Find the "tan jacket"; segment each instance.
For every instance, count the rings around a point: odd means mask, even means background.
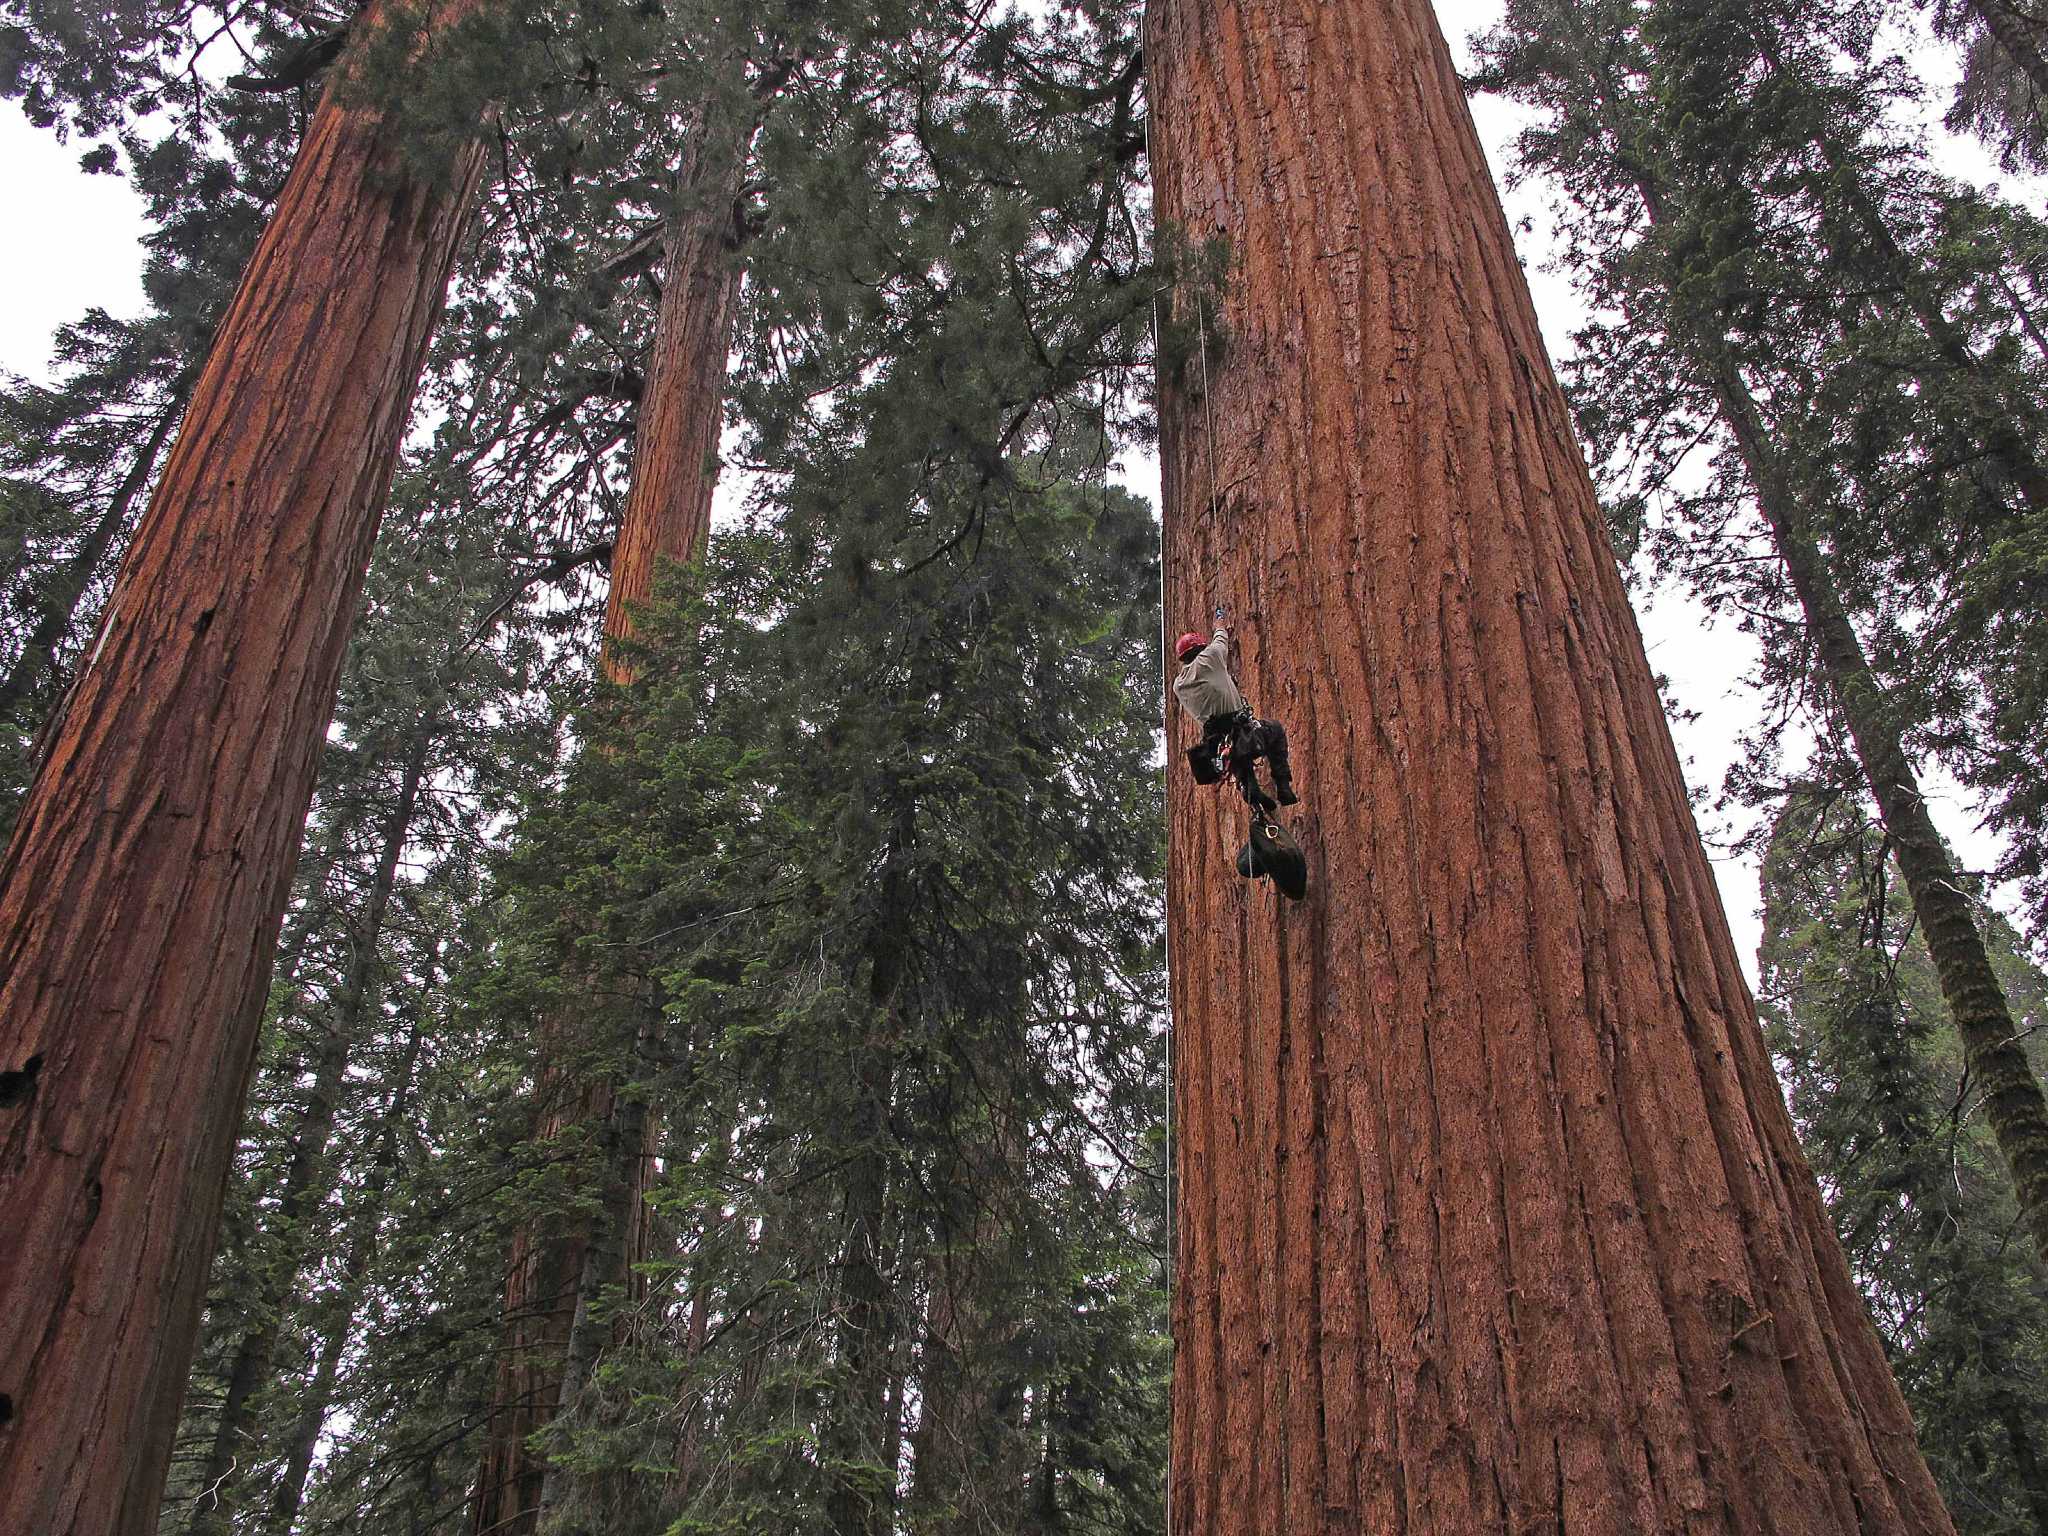
[[[1230,673],[1228,660],[1229,636],[1227,629],[1218,629],[1210,643],[1181,668],[1173,684],[1174,693],[1184,709],[1199,725],[1218,715],[1234,715],[1245,708],[1245,703]]]

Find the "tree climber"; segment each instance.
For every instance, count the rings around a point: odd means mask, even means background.
[[[1260,720],[1251,713],[1231,675],[1228,656],[1231,633],[1225,624],[1227,610],[1217,607],[1215,635],[1206,645],[1198,632],[1183,633],[1175,645],[1181,667],[1172,688],[1183,709],[1204,728],[1201,744],[1185,749],[1197,782],[1214,783],[1222,778],[1217,759],[1227,752],[1227,764],[1247,801],[1263,813],[1297,803],[1284,728],[1276,721]],[[1278,802],[1261,790],[1254,766],[1261,755],[1268,759]]]

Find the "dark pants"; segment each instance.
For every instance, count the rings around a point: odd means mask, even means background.
[[[1228,742],[1228,767],[1246,801],[1267,813],[1278,808],[1278,803],[1264,792],[1257,781],[1254,764],[1263,756],[1269,763],[1275,789],[1292,793],[1291,767],[1284,728],[1278,721],[1260,720],[1246,713],[1216,716],[1204,723],[1204,747],[1214,752]]]

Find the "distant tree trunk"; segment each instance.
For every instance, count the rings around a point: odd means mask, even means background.
[[[72,556],[47,599],[42,614],[5,678],[0,680],[0,719],[13,714],[54,667],[56,651],[74,622],[78,604],[127,519],[132,506],[147,484],[178,417],[176,400],[163,409],[98,521]]]
[[[918,1426],[912,1438],[912,1497],[909,1528],[919,1536],[984,1536],[1021,1527],[1032,1458],[1020,1418],[1024,1392],[1006,1349],[1015,1324],[1006,1320],[1001,1289],[1004,1267],[1012,1261],[998,1200],[1027,1198],[1021,1177],[1022,1149],[1015,1134],[983,1128],[956,1131],[932,1181],[938,1212],[928,1270],[928,1295],[918,1374]],[[1006,1064],[998,1057],[982,1081],[1003,1082]]]
[[[340,104],[324,99],[218,336],[0,868],[0,1209],[8,1233],[0,1263],[0,1507],[15,1527],[55,1536],[148,1531],[155,1518],[282,911],[347,634],[416,383],[484,162],[480,147],[466,149],[430,184],[410,173],[376,115]]]
[[[436,722],[431,714],[422,716],[404,768],[398,797],[381,826],[379,855],[365,905],[350,936],[351,950],[340,988],[315,1050],[313,1083],[293,1134],[292,1149],[271,1223],[280,1236],[270,1273],[258,1283],[259,1300],[254,1323],[236,1348],[211,1449],[198,1486],[203,1490],[187,1528],[191,1536],[226,1536],[235,1519],[241,1488],[259,1439],[253,1420],[254,1400],[271,1379],[285,1310],[296,1291],[306,1255],[306,1223],[326,1188],[329,1145],[352,1054],[366,1034],[366,1021],[378,995],[379,950],[399,864],[417,811]]]
[[[666,283],[639,408],[629,491],[614,546],[601,664],[609,682],[631,681],[631,656],[620,647],[632,638],[634,611],[650,600],[663,563],[685,563],[700,556],[708,531],[723,413],[723,382],[738,315],[741,280],[737,203],[753,124],[716,118],[689,137],[667,241]],[[525,1536],[533,1530],[546,1469],[527,1441],[550,1421],[560,1398],[562,1360],[569,1345],[589,1235],[586,1230],[551,1236],[527,1229],[515,1234],[508,1269],[500,1361],[473,1510],[473,1528],[481,1536]],[[614,1111],[612,1084],[600,1082],[572,1095],[551,1065],[543,1064],[541,1098],[557,1105],[536,1124],[535,1140],[549,1141],[573,1125],[610,1121]],[[634,1179],[644,1178],[650,1148],[636,1145],[631,1154]],[[655,1120],[640,1117],[651,1135]]]
[[[1151,0],[1146,22],[1157,215],[1195,242],[1225,236],[1237,263],[1223,295],[1174,294],[1177,331],[1200,302],[1216,348],[1161,374],[1166,611],[1185,627],[1227,601],[1241,630],[1247,696],[1290,728],[1314,889],[1298,908],[1233,873],[1243,813],[1171,775],[1169,885],[1178,1188],[1171,1495],[1176,1536],[1283,1531],[1941,1533],[1950,1528],[1786,1114],[1696,831],[1656,690],[1448,52],[1423,0]]]
[[[349,1221],[331,1321],[321,1340],[312,1381],[301,1401],[298,1416],[286,1437],[284,1464],[264,1526],[273,1536],[288,1536],[295,1526],[317,1445],[333,1397],[341,1358],[351,1337],[369,1269],[375,1257],[386,1192],[399,1160],[399,1134],[414,1094],[424,1031],[424,1019],[415,1012],[386,1109],[381,1116],[375,1156]]]
[[[699,1279],[690,1298],[684,1340],[684,1358],[686,1390],[667,1502],[679,1510],[697,1487],[700,1475],[699,1460],[705,1425],[702,1384],[692,1374],[703,1353],[709,1332],[711,1285],[708,1279]],[[714,1218],[721,1225],[724,1217]]]
[[[872,1026],[857,1055],[845,1130],[848,1150],[842,1176],[843,1220],[836,1289],[838,1378],[821,1437],[828,1469],[825,1516],[831,1536],[888,1536],[894,1527],[895,1467],[883,1464],[883,1446],[894,1442],[887,1416],[896,1339],[889,1274],[886,1269],[889,1159],[887,1147],[903,1013],[908,941],[893,919],[907,908],[911,893],[902,868],[916,831],[913,806],[899,806],[883,860],[884,872],[875,898],[874,923],[862,951]]]
[[[1865,184],[1862,167],[1826,127],[1825,118],[1815,115],[1814,142],[1827,166],[1826,178],[1815,178],[1812,197],[1824,209],[1838,197],[1897,285],[1897,291],[1946,368],[1961,382],[1964,403],[1973,419],[1984,453],[2023,503],[2037,511],[2048,509],[2048,479],[2035,448],[2041,425],[2035,403],[1986,366],[1972,348],[1965,332],[1949,319],[1927,281],[1922,262],[1900,246],[1884,210]],[[1773,36],[1759,28],[1754,40],[1766,63],[1779,78],[1794,79]]]
[[[1890,694],[1869,664],[1794,480],[1713,314],[1688,315],[1678,337],[1681,350],[1712,384],[1718,411],[1737,446],[1835,702],[1849,730],[1856,757],[1889,834],[1949,1010],[1966,1051],[1971,1079],[1985,1094],[1985,1109],[2037,1253],[2048,1262],[2048,1098],[2018,1042],[2016,1026],[1983,942],[1976,916],[1925,804]],[[1823,138],[1820,145],[1867,238],[1879,242],[1925,330],[1954,369],[1974,374],[1978,366],[1964,341],[1933,303],[1837,144]],[[2048,490],[2029,446],[2014,443],[2009,410],[1980,396],[1974,403],[1979,419],[1998,423],[1987,429],[1993,455],[2028,501],[2048,503]],[[1675,215],[1676,193],[1640,163],[1630,172],[1652,226],[1668,227]],[[1603,79],[1599,100],[1603,122],[1619,137],[1630,132],[1614,82]],[[1766,43],[1765,56],[1781,72],[1784,66]]]
[[[1796,490],[1787,484],[1757,405],[1733,367],[1723,360],[1715,371],[1722,408],[1757,491],[1757,497],[1886,830],[1952,1019],[1965,1049],[1969,1084],[1981,1099],[2037,1254],[2048,1264],[2048,1100],[2019,1041],[2018,1029],[1992,964],[1968,895],[1926,806],[1888,691],[1871,668],[1839,595],[1826,555],[1809,529]]]
[[[608,1185],[600,1216],[582,1235],[582,1267],[575,1294],[574,1310],[562,1353],[558,1389],[550,1420],[566,1420],[589,1382],[601,1350],[613,1333],[613,1325],[596,1310],[608,1290],[625,1282],[636,1253],[636,1232],[642,1227],[651,1116],[645,1095],[625,1092],[613,1084],[603,1163]],[[559,1457],[546,1460],[536,1512],[537,1527],[558,1536],[603,1536],[593,1523],[568,1512],[573,1478]],[[659,1008],[651,1008],[640,1034],[637,1059],[649,1059],[659,1027]]]
[[[862,1051],[853,1110],[847,1130],[854,1147],[844,1175],[844,1238],[839,1261],[837,1337],[841,1376],[825,1437],[830,1481],[825,1503],[828,1529],[836,1536],[888,1536],[893,1527],[893,1469],[888,1469],[889,1487],[878,1489],[876,1466],[886,1434],[886,1410],[894,1337],[883,1233],[887,1207],[887,1175],[883,1148],[895,1053],[887,1043],[872,1043]]]
[[[2048,31],[2039,17],[2027,13],[2007,0],[1964,0],[1964,7],[1979,18],[1997,44],[2026,76],[2032,86],[2037,111],[2048,102]]]
[[[723,423],[724,381],[737,324],[743,273],[738,203],[755,124],[714,115],[698,125],[678,174],[677,207],[667,238],[664,291],[637,418],[630,486],[614,546],[604,634],[606,676],[613,682],[630,681],[631,668],[615,648],[633,636],[635,610],[650,601],[662,565],[697,560],[706,544],[718,474],[718,446]]]

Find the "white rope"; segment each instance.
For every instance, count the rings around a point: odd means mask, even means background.
[[[1169,984],[1164,1031],[1164,1104],[1163,1129],[1164,1186],[1163,1222],[1165,1246],[1164,1287],[1167,1299],[1169,1356],[1168,1437],[1163,1496],[1164,1536],[1173,1536],[1174,1376],[1177,1370],[1174,1312],[1177,1278],[1177,1217],[1174,1202],[1174,1131],[1175,1041],[1171,986],[1171,921],[1163,927]],[[1152,294],[1152,321],[1155,367],[1157,371],[1160,345],[1160,287],[1155,283]],[[1162,646],[1169,644],[1170,627],[1165,604],[1165,558],[1160,561],[1160,603],[1162,619]],[[1149,101],[1144,126],[1148,178],[1154,168]],[[1165,770],[1170,783],[1173,753],[1167,752]],[[1170,720],[1172,704],[1165,704]]]

